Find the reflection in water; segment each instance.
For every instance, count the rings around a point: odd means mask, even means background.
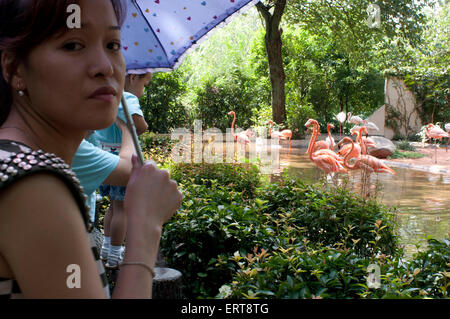
[[[397,175],[385,174],[371,174],[372,191],[376,192],[376,197],[382,204],[399,207],[400,215],[399,214],[401,244],[405,245],[405,251],[408,258],[416,250],[415,244],[420,243],[423,247],[426,243],[425,237],[430,236],[437,239],[444,239],[450,231],[450,175],[434,174],[413,170],[393,167]],[[293,148],[290,153],[283,149],[280,153],[280,166],[289,167],[289,174],[297,176],[307,181],[316,181],[325,175],[309,161],[304,149]],[[359,188],[361,175],[359,171],[351,171],[345,178],[338,177],[338,182],[348,180],[355,190]],[[376,190],[372,189],[376,186]]]

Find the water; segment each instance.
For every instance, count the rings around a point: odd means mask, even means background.
[[[407,257],[411,257],[413,253],[417,251],[415,244],[420,243],[422,248],[426,247],[426,237],[430,236],[437,239],[444,239],[450,231],[450,175],[436,174],[401,168],[391,167],[396,171],[397,175],[385,174],[371,174],[371,181],[372,187],[371,191],[381,203],[390,206],[395,206],[399,208],[399,226],[400,243],[405,246],[405,253]],[[284,148],[280,151],[279,174],[284,168],[289,167],[289,173],[304,180],[314,182],[325,175],[312,164],[305,153],[306,149],[292,148],[290,153]],[[360,178],[360,171],[350,171],[348,179],[358,193]]]

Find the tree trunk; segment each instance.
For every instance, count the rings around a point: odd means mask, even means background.
[[[260,2],[256,6],[258,10],[264,18],[266,32],[265,39],[266,51],[268,59],[270,80],[272,92],[271,91],[273,118],[274,122],[280,124],[286,120],[285,97],[285,75],[283,66],[282,51],[281,52],[282,44],[281,37],[282,31],[279,27],[284,9],[286,5],[286,0],[277,0],[275,3],[275,8],[272,15],[269,11],[269,7]]]

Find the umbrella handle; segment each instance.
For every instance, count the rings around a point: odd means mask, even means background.
[[[143,166],[144,160],[144,159],[139,142],[134,123],[128,110],[128,107],[125,99],[123,95],[121,100],[123,107],[124,112],[127,120],[127,126],[131,134],[134,145],[138,159],[139,163]]]
[[[135,148],[138,159],[140,165],[143,165],[144,161],[144,159],[139,142],[134,123],[129,113],[127,104],[125,99],[123,95],[121,100],[126,118],[127,120],[127,126],[131,134]],[[157,261],[156,263],[157,267],[163,267],[165,266],[165,262],[161,252],[160,248],[158,248],[158,252]]]

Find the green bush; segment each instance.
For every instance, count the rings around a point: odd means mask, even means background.
[[[266,298],[287,299],[310,298],[355,298],[365,290],[360,284],[365,281],[367,275],[366,271],[369,261],[351,251],[321,247],[315,248],[308,244],[300,247],[295,245],[285,248],[281,248],[270,253],[263,251],[244,257],[237,255],[232,258],[240,267],[230,283],[220,288],[219,298]]]
[[[173,140],[168,136],[157,136],[155,133],[147,131],[139,137],[141,147],[145,158],[153,160],[159,164],[166,164],[169,160],[171,155],[172,147],[178,142]]]
[[[354,194],[342,189],[327,190],[320,186],[305,185],[300,181],[291,179],[270,185],[262,191],[258,196],[267,203],[263,212],[270,214],[273,221],[283,221],[282,216],[289,214],[290,218],[289,223],[294,224],[304,230],[304,236],[312,242],[330,246],[339,244],[346,240],[347,247],[353,246],[353,242],[357,241],[355,249],[360,255],[371,256],[379,252],[389,255],[396,255],[398,243],[395,235],[396,225],[394,212],[372,200],[364,200]],[[375,241],[379,237],[376,247],[369,244]]]
[[[259,106],[255,101],[255,97],[254,86],[253,81],[238,70],[234,72],[227,74],[223,77],[206,80],[202,86],[196,89],[196,98],[195,102],[196,106],[194,110],[195,118],[203,121],[203,129],[214,126],[226,133],[226,129],[231,127],[233,116],[226,115],[233,109],[236,113],[236,117],[235,128],[248,129],[255,123],[251,123],[252,109],[258,110]]]
[[[412,151],[400,151],[396,149],[392,155],[387,158],[389,159],[408,158],[422,158],[427,156],[427,155],[420,153]]]
[[[150,83],[146,88],[144,96],[140,100],[143,113],[149,127],[149,131],[164,133],[169,133],[172,128],[184,127],[190,123],[190,116],[182,100],[187,91],[183,78],[184,74],[178,71],[168,73],[156,73]]]
[[[317,246],[307,242],[303,245],[293,245],[270,252],[264,251],[250,255],[244,256],[237,254],[229,258],[238,265],[239,269],[230,282],[222,286],[219,290],[218,298],[276,298],[280,299],[301,298],[370,298],[374,299],[383,298],[448,298],[449,282],[449,259],[450,255],[449,240],[438,241],[430,238],[428,249],[415,255],[413,260],[407,261],[397,258],[391,259],[382,254],[370,259],[361,257],[353,248],[341,249]],[[368,276],[368,268],[371,264],[380,266],[379,287],[369,287],[367,282]]]
[[[401,141],[397,144],[397,148],[400,150],[408,151],[412,151],[415,152],[416,150],[417,149],[406,140],[402,141]]]
[[[229,281],[236,270],[235,264],[227,260],[236,251],[240,251],[244,254],[251,251],[255,246],[263,244],[266,240],[270,239],[270,235],[257,225],[262,225],[260,215],[256,209],[243,200],[242,193],[220,185],[214,180],[209,180],[207,185],[195,185],[192,179],[189,184],[179,184],[184,196],[183,203],[177,214],[165,225],[161,241],[161,250],[171,268],[179,269],[183,273],[184,287],[184,295],[189,298],[206,298],[216,296],[219,286]]]
[[[184,163],[177,163],[170,166],[171,178],[180,183],[191,182],[195,184],[204,185],[211,187],[213,181],[217,181],[217,183],[241,193],[244,198],[253,198],[257,187],[261,186],[261,175],[257,166],[253,164],[236,164],[222,163],[216,164],[200,163],[196,164]]]

